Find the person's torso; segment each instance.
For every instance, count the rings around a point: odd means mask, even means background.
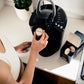
[[[0,36],[0,51],[2,51],[0,53],[0,60],[4,61],[6,63],[10,66],[11,70],[11,72],[15,80],[17,80],[20,72],[20,62],[19,57],[18,57],[16,52],[14,48],[13,48],[11,44],[7,39],[6,37],[2,36]],[[2,52],[3,52],[5,53],[1,53]],[[2,44],[2,45],[1,46],[1,44]]]

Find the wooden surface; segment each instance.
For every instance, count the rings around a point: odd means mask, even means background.
[[[75,81],[69,80],[65,78],[52,74],[45,71],[41,70],[37,68],[36,69],[39,74],[40,77],[40,75],[46,79],[44,80],[47,80],[51,82],[51,84],[75,84]]]

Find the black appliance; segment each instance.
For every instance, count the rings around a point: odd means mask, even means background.
[[[33,32],[37,29],[36,28],[40,27],[44,29],[45,31],[49,36],[48,43],[46,47],[46,48],[41,51],[40,52],[39,54],[45,57],[50,56],[56,52],[57,51],[58,51],[61,45],[63,34],[64,31],[67,23],[67,18],[65,13],[63,9],[60,7],[56,5],[54,5],[54,4],[51,0],[46,0],[50,2],[52,3],[50,4],[45,4],[41,5],[42,2],[47,1],[45,0],[40,0],[38,3],[37,9],[33,12],[30,18],[29,24],[31,27],[32,33],[35,33]]]

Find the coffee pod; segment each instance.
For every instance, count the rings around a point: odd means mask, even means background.
[[[74,46],[70,46],[70,49],[73,54],[76,50]]]
[[[68,55],[70,52],[70,48],[66,48],[64,52],[65,55]]]
[[[39,27],[36,29],[36,40],[39,40],[41,38],[43,31],[43,29]]]

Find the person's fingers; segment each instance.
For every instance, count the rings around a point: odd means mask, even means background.
[[[32,43],[33,42],[28,42],[28,46],[30,47]]]
[[[42,36],[40,40],[44,40],[45,36],[45,33],[43,29],[43,31]]]
[[[34,32],[33,40],[36,40],[36,32]]]
[[[21,44],[25,45],[31,42],[26,42],[28,41],[24,42]]]
[[[27,45],[23,45],[22,48],[27,48],[31,45],[25,44]]]
[[[24,48],[25,47],[30,47],[32,43],[33,42],[26,42],[22,44]]]
[[[45,34],[44,45],[46,46],[48,43],[48,41],[47,41],[49,37],[45,32]]]
[[[25,47],[21,50],[25,50],[29,48],[28,45],[27,47]]]
[[[22,45],[21,49],[22,48],[24,50],[30,47],[31,45],[31,43],[27,44]]]
[[[25,53],[28,52],[28,49],[24,50],[21,52]]]
[[[45,32],[45,37],[44,41],[47,41],[49,37]]]
[[[28,42],[29,45],[33,44],[31,43],[33,42]]]

